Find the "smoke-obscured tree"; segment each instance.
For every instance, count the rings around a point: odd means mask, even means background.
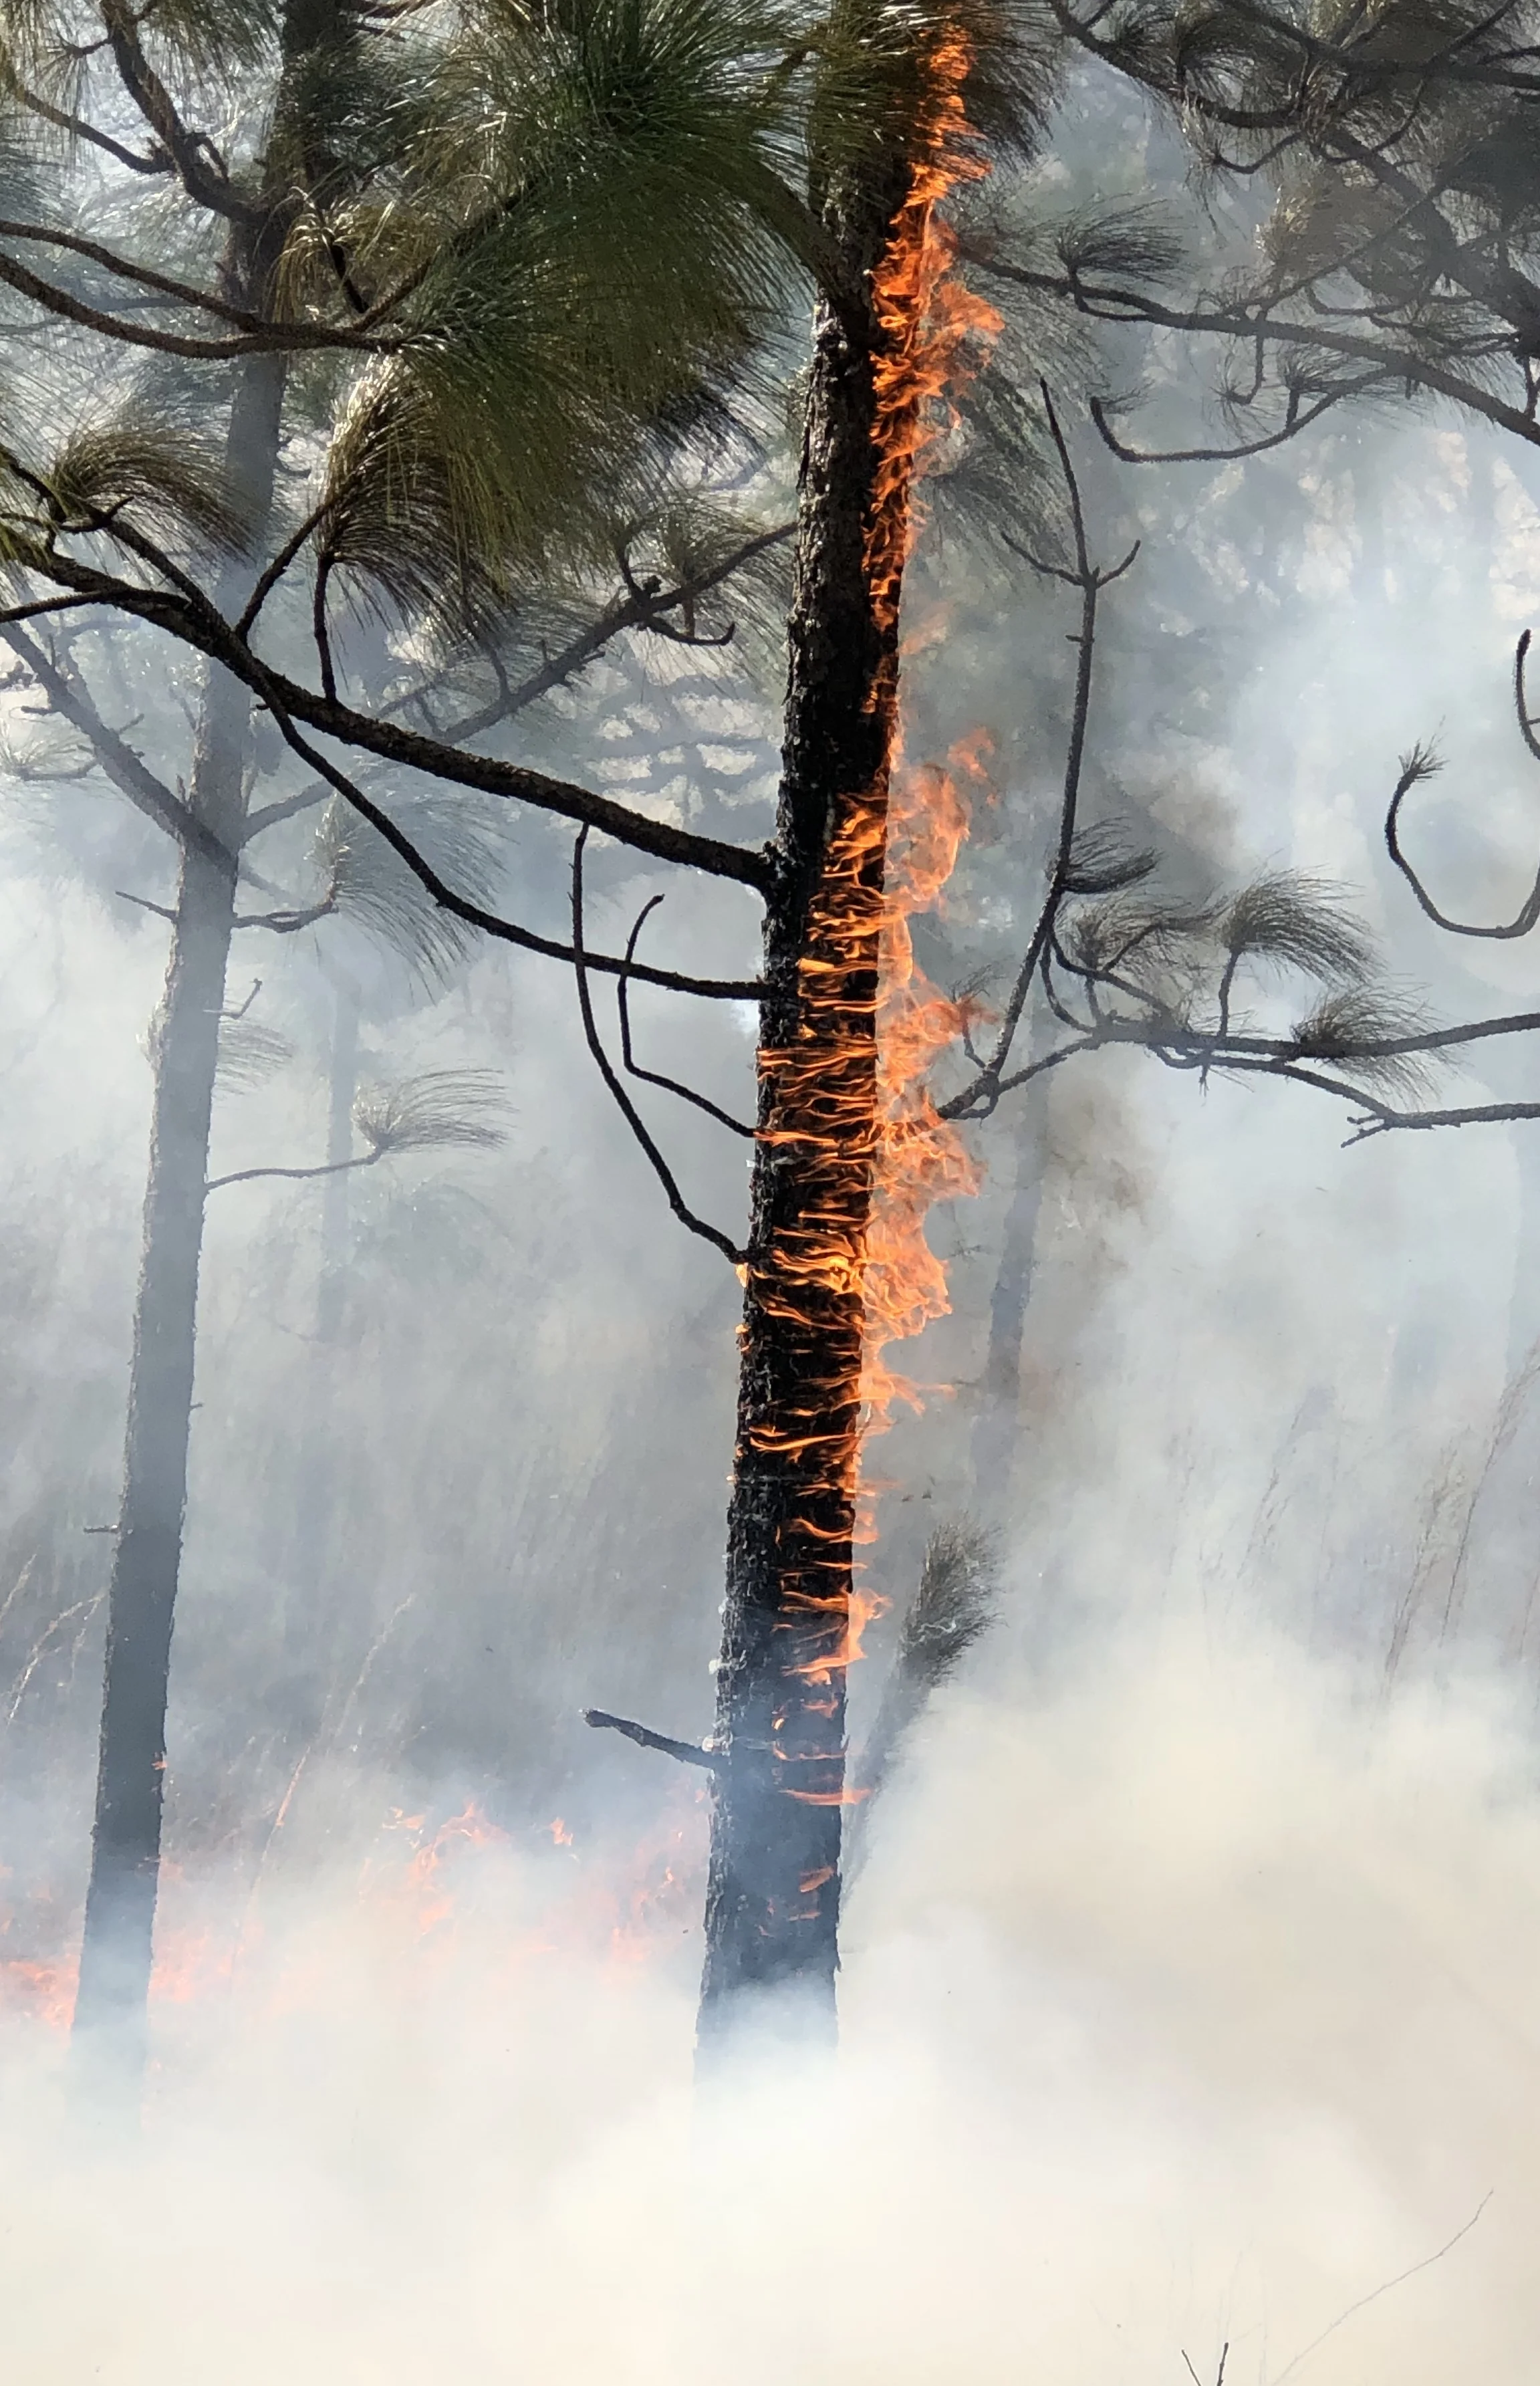
[[[1354,409],[1369,411],[1353,438],[1372,445],[1374,411],[1390,399],[1448,411],[1540,448],[1540,150],[1533,137],[1540,91],[1540,15],[1528,4],[1496,8],[1397,0],[1375,8],[1211,0],[1178,8],[1165,0],[1119,0],[1088,15],[1049,0],[1053,19],[1089,70],[1132,83],[1185,146],[1205,206],[1175,208],[1133,190],[1118,208],[980,223],[967,248],[981,272],[1107,326],[1177,334],[1183,362],[1207,361],[1221,433],[1190,427],[1168,445],[1131,439],[1118,422],[1163,374],[1147,342],[1137,352],[1145,387],[1092,395],[1090,407],[1106,445],[1128,463],[1214,465],[1272,452]],[[1403,805],[1436,766],[1427,747],[1411,748],[1385,820],[1388,851],[1426,917],[1451,936],[1501,943],[1530,935],[1540,918],[1540,876],[1510,919],[1489,923],[1455,919],[1432,895],[1403,845]],[[1486,581],[1493,531],[1488,465],[1473,464],[1471,550]],[[1523,742],[1536,751],[1523,681],[1528,633],[1517,650],[1517,710]],[[1372,468],[1358,476],[1373,506]]]
[[[214,1087],[257,1060],[261,1023],[232,1012],[223,995],[232,939],[243,929],[291,936],[340,912],[385,931],[430,974],[470,933],[434,906],[366,823],[340,811],[324,783],[262,803],[263,752],[252,735],[250,694],[216,668],[198,697],[189,780],[169,785],[107,716],[114,660],[75,623],[59,628],[22,610],[3,631],[26,681],[79,747],[72,775],[94,769],[173,840],[179,867],[166,995],[152,1039],[155,1094],[122,1505],[114,1544],[97,1809],[77,2012],[81,2028],[137,2022],[148,1980],[163,1798],[167,1683],[186,1495],[199,1258],[207,1193],[252,1177],[340,1174],[397,1152],[485,1137],[491,1131],[466,1105],[482,1089],[450,1078],[413,1085],[357,1111],[365,1148],[316,1167],[274,1165],[208,1177]],[[356,179],[336,112],[340,89],[356,89],[369,15],[344,6],[289,7],[267,28],[244,10],[239,27],[194,10],[180,28],[180,69],[194,72],[231,46],[260,129],[248,161],[231,170],[175,131],[175,110],[128,11],[106,11],[102,23],[122,87],[151,126],[150,148],[134,171],[178,182],[218,270],[220,308],[265,313],[313,233],[315,211],[344,201]],[[54,502],[174,528],[221,603],[244,601],[255,565],[270,553],[274,483],[312,408],[282,349],[258,345],[220,373],[229,392],[109,381],[53,460]],[[625,626],[670,617],[700,594],[686,567],[683,593],[626,588],[609,609],[567,616],[548,601],[539,625],[548,635],[519,684],[502,681],[490,709],[516,710],[579,669]],[[469,892],[486,892],[495,874],[495,835],[472,817],[446,819],[443,801],[408,811],[414,838]],[[289,824],[326,805],[313,889],[297,906],[273,902],[270,871],[295,858]],[[75,110],[29,90],[22,114],[81,139]],[[54,162],[39,152],[11,163],[35,188]],[[38,47],[33,62],[44,75],[64,71],[61,55]],[[237,888],[255,885],[268,899],[241,912]],[[424,707],[435,692],[430,672],[415,699]],[[114,160],[124,145],[103,134]]]
[[[993,270],[1033,273],[1034,285],[1087,313],[1205,336],[1229,357],[1216,392],[1239,432],[1233,449],[1275,443],[1336,407],[1380,393],[1446,399],[1531,444],[1540,444],[1540,175],[1531,121],[1540,89],[1540,26],[1532,6],[1423,6],[1421,0],[1329,8],[1219,0],[1177,8],[1165,0],[1120,0],[1089,15],[1049,0],[1054,21],[1081,56],[1139,87],[1190,145],[1209,205],[1207,217],[1165,221],[1135,207],[1099,225],[1088,217],[1056,228],[1053,259],[1012,257],[1008,241]]]
[[[891,1124],[877,1046],[882,954],[896,862],[890,799],[899,685],[899,608],[921,453],[989,514],[999,554],[1071,591],[1078,659],[1063,792],[993,1008],[958,999],[952,1092],[905,1115],[940,1127],[989,1118],[1008,1094],[1095,1051],[1133,1045],[1202,1080],[1220,1071],[1303,1082],[1353,1106],[1362,1133],[1535,1114],[1536,1104],[1421,1108],[1405,1089],[1429,1056],[1495,1029],[1431,1030],[1374,987],[1370,947],[1330,891],[1296,875],[1198,899],[1156,891],[1155,860],[1082,806],[1101,596],[1133,562],[1098,560],[1066,433],[1034,374],[1047,354],[1073,368],[1051,308],[1005,323],[962,305],[939,211],[947,191],[1030,150],[1053,92],[1053,44],[1036,12],[1007,4],[727,10],[712,0],[565,0],[548,10],[327,6],[238,11],[239,41],[197,0],[143,18],[107,0],[99,10],[11,12],[16,143],[35,185],[0,243],[0,279],[52,327],[50,357],[84,423],[56,442],[9,422],[3,452],[11,625],[59,612],[134,622],[209,663],[208,726],[185,810],[188,954],[172,985],[212,1056],[245,795],[239,756],[256,706],[302,772],[283,808],[325,786],[355,810],[454,919],[571,967],[588,1049],[679,1219],[743,1273],[740,1397],[717,1729],[705,1759],[714,1789],[702,2037],[777,1993],[828,2028],[837,1964],[845,1730],[875,1188]],[[624,584],[582,634],[590,652],[629,628],[709,643],[695,616],[702,594],[770,557],[785,533],[740,501],[765,491],[788,386],[801,412],[783,783],[770,842],[740,842],[485,747],[515,713],[507,656],[537,591]],[[704,1107],[754,1144],[749,1223],[743,1241],[695,1212],[626,1081],[702,1099],[635,1061],[627,995],[633,985],[760,1006],[755,1124]],[[575,830],[565,929],[545,934],[466,895],[384,799],[373,765],[521,805]],[[622,954],[593,948],[584,898],[592,838],[755,897],[764,912],[763,974],[707,978],[638,958],[650,898]],[[312,473],[307,506],[279,509],[272,487],[285,392],[304,380]],[[125,381],[133,348],[200,376],[194,426]],[[146,1740],[130,1787],[146,1845],[160,1777]],[[100,167],[112,203],[77,230],[82,157]],[[216,130],[235,90],[259,139],[227,155]],[[1315,994],[1258,1025],[1252,1009],[1270,978]],[[601,981],[618,984],[621,1065],[607,1046],[595,999]],[[134,1595],[164,1619],[166,1565]],[[815,297],[811,358],[796,328]],[[142,1949],[149,1902],[132,1873]]]

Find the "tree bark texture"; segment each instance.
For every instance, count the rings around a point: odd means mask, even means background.
[[[818,314],[802,458],[784,747],[760,1033],[758,1137],[753,1175],[718,1712],[700,2041],[705,2057],[746,2021],[786,2021],[826,2040],[833,2034],[845,1769],[845,1697],[858,1506],[865,1246],[878,1141],[876,1025],[889,765],[897,676],[897,604],[908,478],[887,476],[877,435],[882,331],[874,313],[867,339],[824,306]],[[858,203],[831,209],[851,288],[864,291],[885,251],[909,182],[898,160],[886,178],[868,178]]]

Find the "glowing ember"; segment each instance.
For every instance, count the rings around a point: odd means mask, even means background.
[[[72,1963],[47,1963],[12,1958],[0,1965],[0,1991],[5,2006],[56,2030],[68,2029],[73,2013],[77,1982],[77,1966]]]

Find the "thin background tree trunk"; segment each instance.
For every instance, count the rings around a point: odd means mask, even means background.
[[[1016,1136],[1013,1189],[1004,1220],[1000,1256],[990,1300],[988,1338],[970,1450],[972,1511],[983,1522],[995,1523],[1010,1513],[1016,1452],[1020,1435],[1020,1378],[1026,1319],[1033,1278],[1045,1162],[1043,1095],[1025,1105]]]
[[[161,1841],[169,1670],[186,1500],[198,1287],[211,1114],[235,895],[235,861],[244,824],[251,701],[244,688],[211,668],[203,697],[189,801],[232,859],[228,865],[184,847],[167,982],[153,1036],[154,1088],[148,1179],[130,1381],[124,1483],[109,1593],[96,1803],[75,2021],[76,2037],[110,2041],[113,2056],[131,2076],[143,2062]],[[271,508],[285,374],[282,358],[256,358],[241,370],[228,431],[228,464],[259,537]]]
[[[329,1583],[337,1488],[338,1447],[334,1432],[339,1381],[338,1349],[347,1305],[351,1188],[346,1165],[354,1156],[353,1111],[358,1089],[359,988],[344,972],[334,976],[326,1164],[335,1172],[321,1182],[320,1244],[314,1334],[307,1363],[284,1631],[299,1739],[307,1741],[319,1726],[335,1659],[335,1631],[321,1609]]]

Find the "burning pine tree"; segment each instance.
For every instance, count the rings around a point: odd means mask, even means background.
[[[0,15],[11,130],[36,167],[35,215],[0,236],[0,288],[53,328],[50,369],[68,394],[0,423],[7,634],[37,688],[90,739],[103,769],[177,835],[184,863],[165,1009],[178,1059],[157,1126],[128,1472],[107,1652],[102,1776],[83,1974],[90,2018],[134,2041],[143,2023],[159,1851],[170,1636],[180,1560],[208,1111],[237,881],[249,834],[332,794],[363,818],[457,922],[571,968],[591,1052],[679,1217],[739,1267],[745,1294],[718,1727],[705,1762],[715,1782],[702,2033],[712,2043],[746,2003],[789,1996],[817,2028],[833,2025],[845,1777],[845,1680],[870,1606],[857,1557],[873,1525],[860,1477],[861,1438],[902,1390],[882,1352],[945,1306],[921,1226],[928,1202],[971,1181],[958,1124],[989,1116],[1008,1090],[1079,1054],[1136,1043],[1173,1068],[1287,1076],[1357,1106],[1361,1132],[1540,1113],[1540,1104],[1409,1107],[1407,1074],[1427,1050],[1491,1033],[1492,1023],[1433,1035],[1367,989],[1368,946],[1306,880],[1271,882],[1267,901],[1180,906],[1141,891],[1155,864],[1079,814],[1100,595],[1119,572],[1096,561],[1068,441],[1045,388],[1038,412],[1061,468],[1068,514],[1014,551],[1077,593],[1078,661],[1061,808],[991,1044],[975,1057],[969,1011],[916,976],[906,923],[944,884],[961,838],[976,745],[943,771],[907,768],[899,756],[900,606],[922,471],[970,377],[989,369],[998,320],[959,278],[946,201],[1031,135],[1050,98],[1055,67],[1036,10],[1009,0],[837,0],[826,10],[703,0],[181,1],[145,12],[116,0],[44,0]],[[769,847],[737,844],[486,749],[529,706],[623,637],[723,644],[708,609],[794,538],[783,777]],[[758,1107],[746,1244],[694,1215],[599,1034],[593,987],[616,981],[624,1070],[633,1075],[627,986],[759,1005]],[[656,967],[588,943],[582,864],[594,832],[628,854],[748,889],[765,909],[763,976],[722,981]],[[408,775],[530,808],[574,829],[570,935],[545,933],[488,907],[422,851],[387,799]],[[186,799],[167,794],[125,740],[99,641],[115,627],[204,661],[204,727]],[[818,293],[794,522],[753,519],[734,498],[764,453],[710,481],[778,362],[811,285]],[[1239,971],[1287,968],[1325,990],[1291,1033],[1253,1035],[1233,1007]],[[192,379],[197,401],[149,408],[124,363],[149,351]],[[75,228],[73,175],[88,155],[112,194],[90,240]],[[970,1071],[939,1107],[923,1090],[928,1063],[960,1036]],[[1013,1062],[1013,1041],[1038,994],[1058,1044]],[[288,439],[307,443],[315,469],[302,506],[277,472]],[[1021,467],[1030,375],[1006,390]],[[251,810],[257,779],[304,776]],[[239,126],[229,157],[208,126]]]
[[[971,1184],[970,1161],[917,1083],[920,1071],[963,1023],[958,1009],[914,984],[905,913],[932,899],[949,873],[966,819],[948,775],[911,773],[899,797],[899,624],[904,571],[918,521],[915,482],[940,425],[939,406],[1000,319],[964,292],[939,207],[957,182],[983,171],[963,104],[971,48],[962,30],[949,25],[920,45],[912,124],[890,160],[836,182],[823,210],[849,289],[867,292],[864,322],[820,307],[802,460],[785,753],[767,933],[758,1132],[752,1199],[719,1713],[703,2031],[711,2033],[745,1990],[796,1990],[830,2023],[837,1951],[846,1676],[865,1619],[855,1551],[873,1531],[859,1481],[862,1432],[892,1396],[880,1351],[945,1311],[945,1291],[920,1225],[929,1200]]]

